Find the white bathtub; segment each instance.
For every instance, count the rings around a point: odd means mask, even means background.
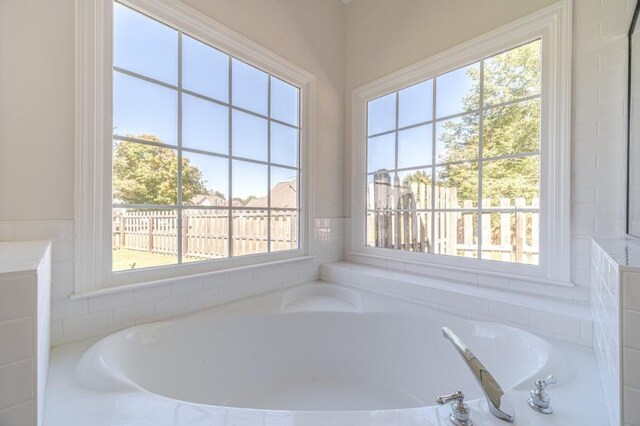
[[[516,425],[606,425],[604,410],[586,405],[584,411],[576,409],[577,400],[586,398],[585,379],[575,373],[575,367],[591,361],[589,354],[574,345],[552,344],[534,335],[508,326],[467,320],[370,295],[340,290],[337,294],[317,285],[292,292],[263,296],[233,308],[217,309],[172,321],[144,325],[121,331],[103,339],[84,351],[86,346],[67,357],[58,374],[66,379],[65,386],[87,401],[87,413],[101,412],[102,416],[93,416],[92,425],[303,425],[349,425],[364,424],[448,425],[449,407],[434,407],[436,396],[462,389],[470,403],[475,425],[505,425],[488,413],[480,388],[459,355],[441,333],[442,325],[451,328],[481,359],[517,406]],[[535,379],[550,373],[559,377],[562,385],[550,390],[557,413],[548,417],[535,412],[526,406],[528,390]],[[56,406],[55,398],[48,405],[47,426],[88,424],[82,414],[64,418],[65,423],[55,423],[65,411]]]

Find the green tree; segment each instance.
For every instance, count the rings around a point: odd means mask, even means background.
[[[161,147],[137,143],[114,141],[113,148],[113,198],[125,203],[134,204],[177,204],[177,195],[178,158],[175,150]],[[209,195],[202,173],[198,168],[190,164],[189,159],[182,157],[182,198],[186,203],[190,202],[195,195]],[[154,135],[144,134],[136,137],[140,139],[156,142],[162,141]]]
[[[240,203],[244,206],[245,206],[252,200],[258,198],[254,195],[250,195],[245,198],[235,197],[234,196],[233,201],[236,201]]]
[[[507,155],[539,151],[540,129],[540,109],[539,100],[533,99],[485,110],[483,121],[483,150],[482,155],[484,159]],[[540,42],[536,41],[493,57],[484,61],[483,93],[485,106],[498,105],[538,94],[540,89]],[[539,195],[539,156],[514,159],[483,161],[483,188],[482,199],[491,199],[492,205],[499,206],[501,198],[525,197],[528,202]],[[479,155],[479,133],[480,121],[477,114],[467,114],[458,119],[446,121],[439,132],[438,143],[441,148],[439,161],[452,162],[477,159]],[[458,188],[458,199],[470,199],[478,203],[477,180],[478,168],[476,163],[465,167],[447,164],[439,173],[436,182],[440,186]],[[462,101],[465,111],[475,110],[480,101],[480,68],[470,67],[467,74],[474,84]]]

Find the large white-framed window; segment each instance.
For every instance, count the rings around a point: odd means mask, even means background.
[[[141,283],[303,257],[310,254],[311,193],[309,152],[313,149],[314,76],[179,2],[142,0],[78,2],[77,181],[75,289],[78,293],[114,286]]]
[[[358,253],[426,263],[445,267],[526,277],[565,283],[570,281],[569,189],[570,185],[570,49],[571,17],[569,1],[559,3],[400,71],[354,90],[352,97],[352,249]]]

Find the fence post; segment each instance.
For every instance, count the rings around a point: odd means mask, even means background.
[[[513,251],[513,248],[511,240],[512,237],[511,232],[511,213],[506,212],[502,212],[500,215],[500,232],[501,238],[500,242],[501,246],[507,247],[511,247],[512,250],[508,251],[510,252],[501,251],[501,259],[504,261],[510,261],[511,255],[511,251]],[[510,208],[511,200],[507,198],[502,198],[500,204],[502,208]]]
[[[526,207],[526,202],[524,198],[516,198],[515,203],[516,207],[515,230],[515,238],[516,242],[515,253],[517,263],[522,263],[523,253],[524,241],[526,234],[526,217],[524,212],[518,210],[519,207]]]
[[[153,246],[154,242],[153,240],[154,220],[153,213],[149,212],[148,223],[148,250],[149,252],[153,252]]]
[[[463,242],[464,246],[469,246],[473,245],[473,238],[474,234],[473,223],[473,213],[465,213],[463,216]],[[463,200],[463,208],[469,210],[473,209],[473,204],[472,200]],[[473,251],[465,250],[465,257],[473,257]]]
[[[537,264],[539,260],[538,258],[539,254],[539,213],[533,213],[531,217],[532,247],[531,245],[532,253],[532,257],[533,263]],[[532,199],[532,207],[539,208],[540,205],[538,196]]]
[[[188,253],[189,249],[188,233],[189,231],[189,216],[183,210],[182,217],[182,234],[183,232],[182,239],[183,239],[182,246],[182,253],[183,257]]]
[[[125,215],[126,214],[120,213],[120,236],[119,234],[120,240],[120,248],[123,249],[125,248],[125,233],[126,219]]]
[[[483,258],[482,253],[483,255],[484,248],[489,248],[492,244],[492,236],[491,217],[491,213],[483,213],[481,219],[482,235],[482,239],[480,247],[481,252],[480,254],[480,258]],[[491,199],[482,199],[482,207],[487,208],[491,207]]]

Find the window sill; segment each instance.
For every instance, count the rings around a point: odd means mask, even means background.
[[[289,264],[301,262],[306,262],[314,260],[317,256],[314,255],[310,256],[304,256],[287,259],[244,266],[230,268],[208,272],[185,275],[178,277],[174,277],[156,280],[153,280],[104,288],[80,293],[74,293],[70,295],[69,300],[78,300],[113,294],[116,293],[174,283],[182,280],[186,280],[196,278],[208,277],[226,273],[250,270],[278,265]]]
[[[365,253],[351,251],[346,253],[346,260],[352,262],[386,269],[390,271],[411,273],[428,277],[435,277],[457,281],[482,287],[568,300],[587,301],[589,296],[588,289],[576,286],[570,282],[558,281],[545,278],[490,271],[484,271],[473,268],[446,265],[424,261],[420,261],[392,258]]]

